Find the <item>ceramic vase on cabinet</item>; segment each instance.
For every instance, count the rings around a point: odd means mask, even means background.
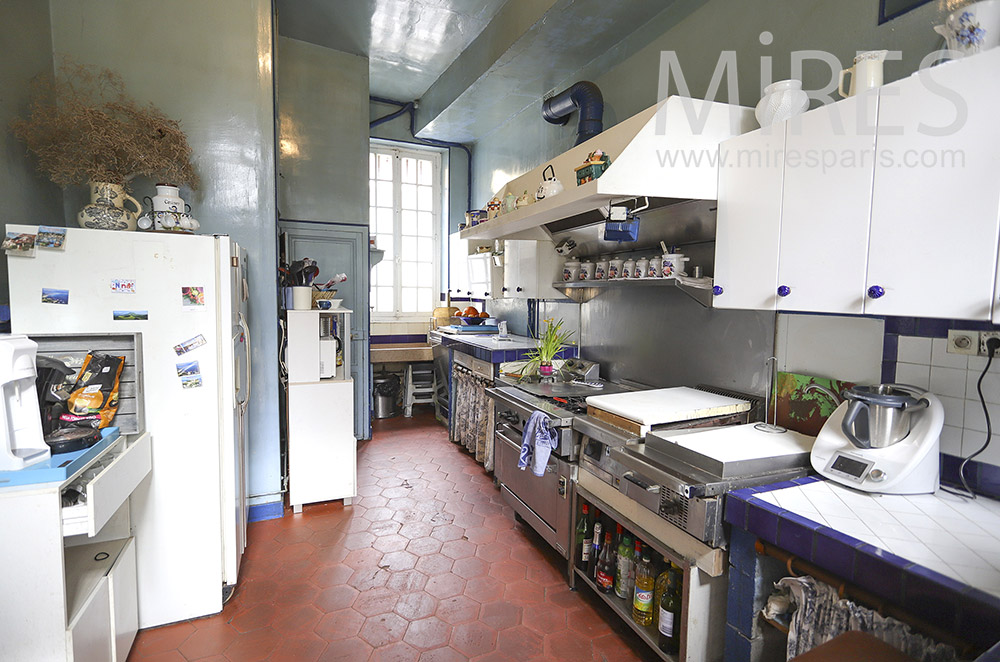
[[[168,212],[185,213],[189,211],[189,207],[179,195],[179,187],[169,184],[156,184],[157,194],[151,198],[152,206],[152,211],[161,211]]]
[[[984,0],[963,7],[949,15],[943,25],[935,26],[934,30],[945,38],[947,47],[956,58],[981,52],[1000,45],[1000,0]]]
[[[137,226],[137,219],[142,207],[136,199],[126,194],[122,185],[103,182],[91,182],[89,186],[91,202],[78,213],[77,220],[81,227],[91,229],[120,230],[135,230]],[[136,208],[135,212],[128,210],[123,206],[127,201]]]
[[[755,115],[761,127],[766,127],[772,124],[784,121],[794,116],[805,112],[809,105],[809,98],[807,93],[802,90],[802,83],[798,80],[785,80],[773,83],[765,88],[764,95],[756,106]]]

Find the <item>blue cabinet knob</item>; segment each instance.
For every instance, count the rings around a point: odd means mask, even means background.
[[[872,299],[877,299],[882,297],[885,293],[884,288],[878,285],[874,285],[868,288],[867,293],[868,297]]]
[[[777,290],[777,294],[781,297],[785,297],[789,296],[791,292],[791,288],[785,285],[780,285]]]
[[[722,295],[724,291],[723,287],[719,286],[720,285],[716,285],[712,287],[712,292],[714,296],[717,296]]]
[[[523,288],[519,287],[518,288],[517,286],[516,291],[519,292],[523,291]]]

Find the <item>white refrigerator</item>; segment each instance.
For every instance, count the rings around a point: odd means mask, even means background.
[[[36,248],[33,257],[8,256],[12,332],[20,334],[142,332],[145,422],[152,439],[152,472],[131,496],[130,506],[137,551],[139,627],[146,628],[221,611],[224,589],[235,585],[246,540],[247,491],[246,482],[246,409],[251,387],[246,252],[227,236],[183,235],[92,230],[68,228],[63,250]]]

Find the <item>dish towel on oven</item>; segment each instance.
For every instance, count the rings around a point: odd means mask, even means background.
[[[550,428],[548,416],[542,412],[534,411],[528,420],[523,429],[518,468],[523,470],[530,465],[534,476],[543,476],[552,450],[556,447],[556,433]]]

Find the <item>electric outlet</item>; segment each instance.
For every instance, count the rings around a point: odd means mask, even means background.
[[[954,330],[948,330],[948,339],[947,352],[952,353],[976,356],[979,352],[979,332],[974,331]]]
[[[1000,339],[1000,332],[981,332],[979,335],[979,355],[988,356],[988,352],[986,344],[988,339],[992,338],[996,338]]]

